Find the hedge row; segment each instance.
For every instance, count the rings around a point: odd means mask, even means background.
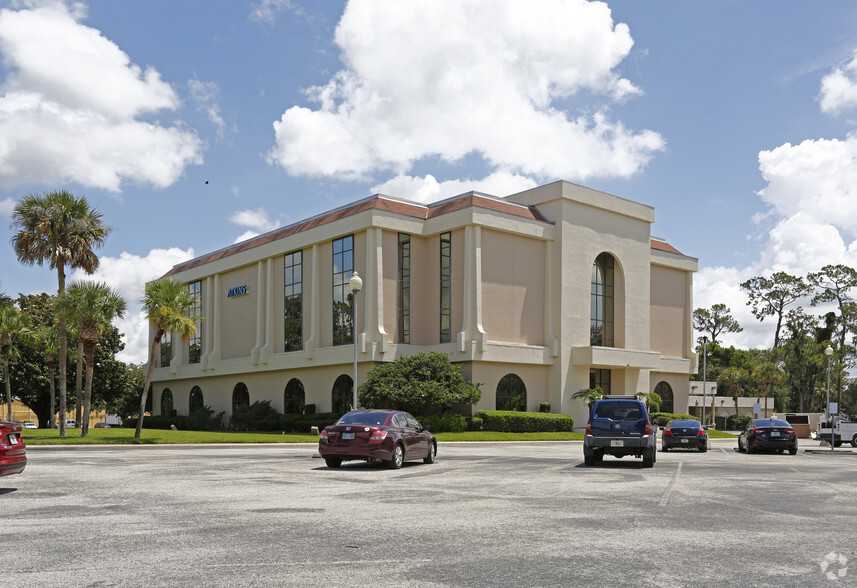
[[[659,412],[655,412],[650,414],[653,424],[666,425],[671,420],[698,420],[697,417],[687,414],[683,414]]]
[[[482,419],[484,430],[502,432],[569,432],[573,431],[574,421],[572,417],[560,414],[537,412],[498,411],[477,411],[474,416]]]

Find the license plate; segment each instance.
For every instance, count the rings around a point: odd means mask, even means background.
[[[15,445],[19,443],[19,439],[17,435],[11,435],[10,434],[9,439],[11,445]]]
[[[771,438],[772,437],[780,437],[780,432],[776,431],[774,431],[770,433]]]
[[[342,439],[345,440],[353,440],[355,437],[355,433],[351,432],[353,433],[343,433],[342,435]]]
[[[623,447],[624,445],[624,441],[622,440],[611,440],[611,447]]]
[[[681,439],[681,442],[684,443],[688,443],[688,439]]]

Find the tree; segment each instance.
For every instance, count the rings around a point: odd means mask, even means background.
[[[660,407],[662,403],[662,398],[657,392],[651,391],[652,392],[641,393],[636,394],[644,403],[648,411],[650,406],[654,408],[657,411]]]
[[[102,215],[91,208],[85,197],[77,197],[65,190],[48,192],[43,195],[27,194],[15,205],[12,215],[12,225],[17,231],[11,240],[18,260],[27,265],[48,263],[49,267],[57,270],[59,296],[65,291],[65,267],[81,269],[90,274],[98,268],[99,261],[93,250],[103,244],[110,230],[102,221]],[[59,343],[60,433],[61,438],[65,436],[67,355],[67,320],[61,316],[59,320]]]
[[[761,361],[753,366],[750,376],[759,389],[764,402],[765,417],[767,417],[768,406],[767,401],[768,396],[774,397],[774,386],[780,383],[783,379],[784,375],[781,369],[773,363],[769,361]]]
[[[595,388],[582,389],[572,394],[572,398],[581,399],[585,402],[591,411],[592,408],[595,402],[599,400],[603,397],[603,389],[599,386],[593,387]]]
[[[810,293],[810,286],[800,277],[793,276],[785,272],[776,272],[770,278],[760,277],[755,277],[742,283],[741,288],[748,294],[749,298],[747,305],[751,306],[753,315],[762,322],[768,316],[776,316],[776,324],[773,348],[778,348],[780,344],[780,335],[785,309],[791,304]]]
[[[158,349],[161,340],[165,333],[170,332],[178,333],[183,341],[187,341],[197,331],[197,323],[202,317],[190,316],[195,300],[190,294],[185,284],[170,278],[152,281],[146,284],[142,307],[147,318],[154,330],[154,336],[150,352],[148,370],[141,398],[135,435],[135,439],[140,439],[148,394],[153,376]]]
[[[86,365],[82,421],[81,426],[81,437],[88,437],[89,419],[91,409],[93,373],[95,362],[95,348],[101,336],[110,327],[113,320],[124,316],[126,305],[125,301],[120,294],[109,287],[106,283],[84,282],[74,282],[57,300],[57,309],[60,315],[65,317],[74,328],[83,347],[83,353]]]
[[[50,382],[50,418],[48,421],[48,428],[54,428],[55,424],[53,415],[55,414],[55,372],[57,364],[57,358],[59,346],[59,333],[55,327],[47,325],[40,325],[37,330],[37,334],[41,348],[44,354],[44,360],[48,370]]]
[[[731,310],[724,304],[715,304],[709,309],[699,308],[693,311],[693,325],[696,330],[708,334],[712,343],[717,343],[717,337],[722,333],[737,333],[743,331],[736,319],[731,315]]]
[[[810,303],[814,306],[820,303],[836,303],[839,313],[839,322],[836,335],[837,344],[834,348],[834,358],[837,364],[837,397],[840,404],[843,385],[840,363],[844,363],[848,352],[846,345],[846,337],[849,330],[849,318],[853,315],[852,306],[854,302],[850,295],[850,291],[857,286],[857,270],[840,264],[824,266],[819,272],[809,274],[808,281],[816,291]]]
[[[729,367],[720,372],[720,382],[728,386],[734,399],[735,405],[736,417],[739,413],[738,397],[744,394],[743,393],[741,386],[742,381],[746,379],[747,373],[744,369],[736,367]]]
[[[9,366],[10,361],[17,361],[20,357],[19,342],[35,340],[35,334],[30,328],[30,318],[26,313],[11,305],[1,305],[0,310],[0,354],[2,358],[7,408],[7,420],[12,421],[12,402]]]
[[[422,352],[399,358],[393,362],[379,364],[368,373],[366,381],[358,387],[358,399],[361,406],[380,407],[403,410],[419,415],[425,415],[427,410],[435,409],[445,413],[455,404],[474,405],[481,396],[479,385],[475,385],[465,379],[461,371],[461,366],[451,363],[447,354],[436,352],[427,353]]]

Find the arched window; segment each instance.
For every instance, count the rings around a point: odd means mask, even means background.
[[[203,394],[199,386],[193,386],[190,393],[189,402],[189,413],[193,413],[195,411],[199,409],[204,408],[204,401]]]
[[[162,393],[161,398],[161,415],[166,416],[172,416],[174,413],[174,405],[172,392],[169,388],[165,388]]]
[[[353,379],[347,375],[343,374],[338,377],[334,384],[332,392],[332,412],[339,413],[345,413],[351,410],[353,395]]]
[[[305,392],[304,387],[301,381],[295,378],[293,378],[288,382],[284,392],[284,414],[294,413],[295,414],[301,412],[301,408],[305,403]]]
[[[233,414],[243,406],[249,406],[250,402],[249,397],[249,392],[246,386],[243,382],[238,382],[233,389],[232,402],[232,410]]]
[[[665,381],[660,381],[655,387],[654,392],[658,394],[662,400],[660,407],[659,412],[672,413],[674,412],[673,392],[670,385]]]
[[[591,288],[591,315],[590,344],[594,346],[614,347],[614,257],[607,253],[601,253],[596,259],[592,267]]]
[[[526,411],[526,388],[521,378],[514,374],[508,374],[502,377],[497,387],[495,399],[496,403],[496,410],[515,411]]]

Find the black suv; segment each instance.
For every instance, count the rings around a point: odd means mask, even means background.
[[[656,429],[652,425],[645,406],[640,400],[633,396],[609,396],[595,402],[590,413],[590,418],[587,425],[583,448],[585,465],[590,466],[602,461],[605,454],[620,458],[627,455],[643,458],[643,467],[653,467],[656,460]]]

